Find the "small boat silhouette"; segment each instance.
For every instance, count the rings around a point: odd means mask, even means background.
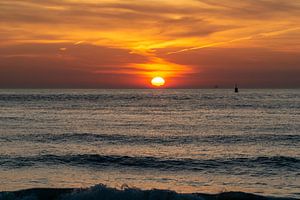
[[[238,85],[236,83],[235,85],[235,93],[238,93],[239,91]]]

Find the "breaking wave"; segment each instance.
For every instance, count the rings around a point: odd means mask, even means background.
[[[253,194],[246,193],[240,192],[229,192],[217,194],[205,194],[201,193],[187,194],[183,194],[177,193],[173,191],[167,190],[160,190],[156,189],[148,190],[143,190],[135,188],[131,188],[125,187],[120,189],[110,188],[100,184],[86,189],[32,189],[24,190],[13,192],[0,192],[0,200],[94,200],[98,199],[105,200],[296,200],[292,198],[285,198],[265,197]]]

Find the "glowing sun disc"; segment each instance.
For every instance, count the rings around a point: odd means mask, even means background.
[[[155,77],[151,80],[151,84],[154,86],[155,86],[159,87],[164,85],[165,84],[165,80],[161,77]]]

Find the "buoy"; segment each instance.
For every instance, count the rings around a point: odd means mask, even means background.
[[[235,84],[235,93],[238,93],[239,91],[237,84]]]

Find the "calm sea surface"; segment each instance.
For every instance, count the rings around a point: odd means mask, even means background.
[[[100,183],[113,187],[120,187],[124,184],[144,189],[158,188],[174,190],[178,192],[192,192],[215,193],[226,191],[241,191],[267,195],[300,198],[300,90],[242,90],[237,95],[231,90],[216,89],[218,90],[0,90],[0,191],[15,190],[37,187],[87,187]]]

